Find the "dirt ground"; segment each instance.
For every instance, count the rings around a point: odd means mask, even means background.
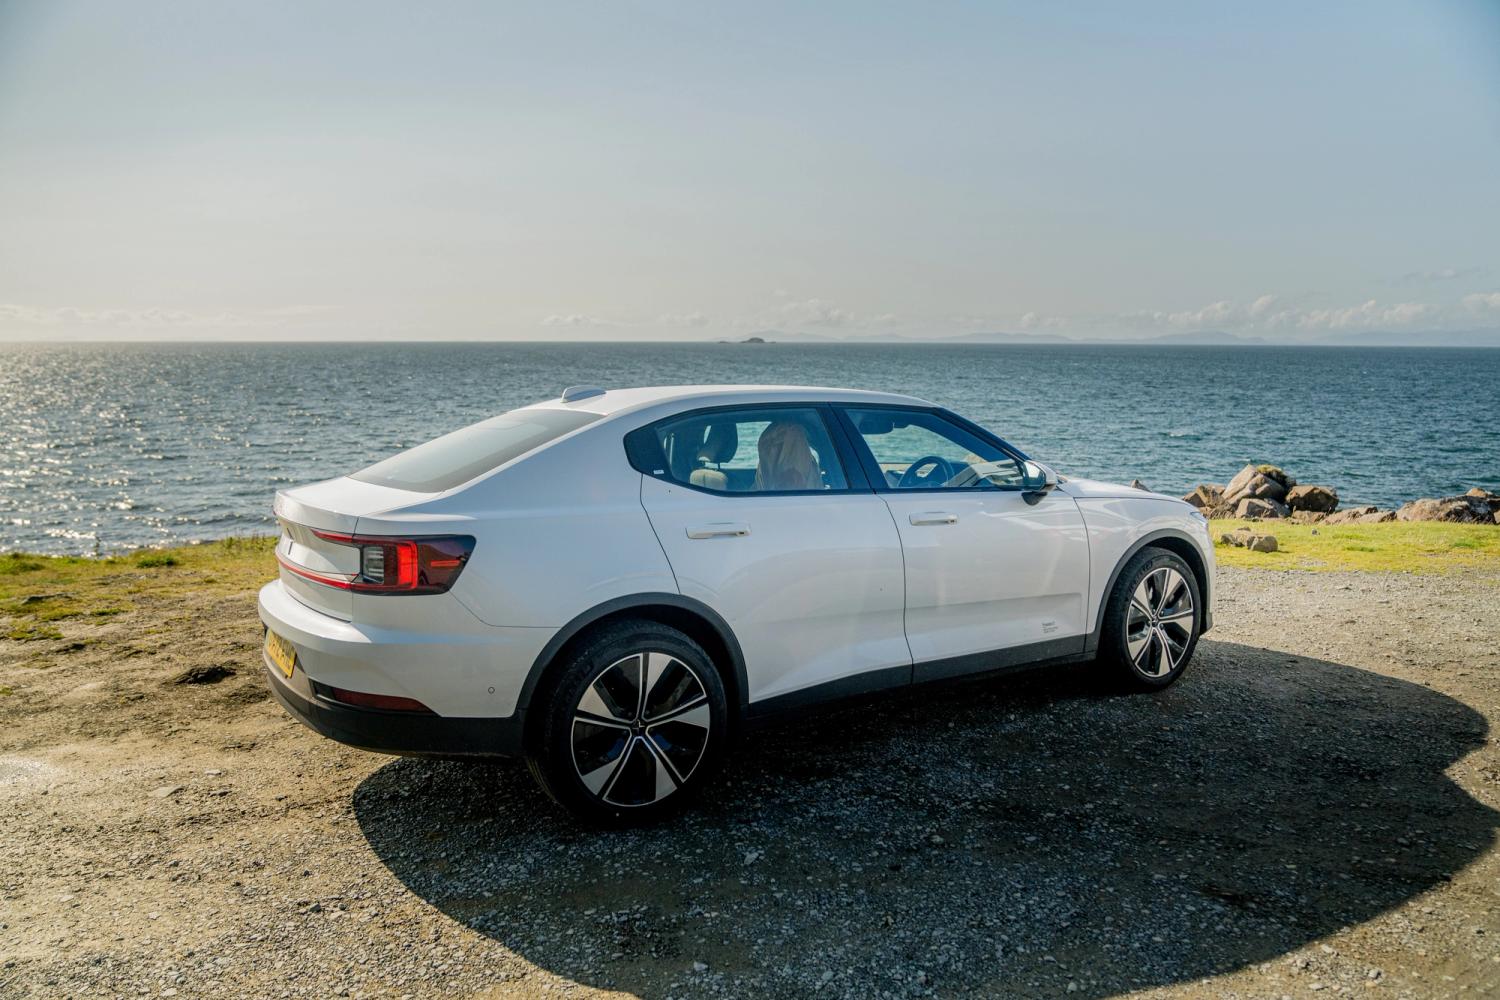
[[[1181,683],[1157,696],[1112,695],[1085,666],[929,690],[783,724],[748,737],[730,773],[689,812],[655,829],[607,833],[578,828],[538,793],[522,766],[396,760],[339,747],[290,721],[264,691],[252,590],[138,587],[128,610],[58,622],[58,638],[0,641],[0,996],[850,996],[1446,996],[1494,993],[1500,981],[1500,856],[1495,843],[1500,756],[1490,727],[1500,710],[1500,569],[1446,575],[1223,571],[1213,630]],[[214,683],[174,683],[191,667],[235,670]]]

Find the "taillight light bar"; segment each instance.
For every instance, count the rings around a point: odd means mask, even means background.
[[[474,548],[476,540],[471,536],[435,536],[408,538],[355,535],[314,530],[313,534],[322,540],[359,549],[360,571],[355,574],[343,574],[315,571],[289,561],[278,552],[280,564],[294,574],[328,586],[360,593],[421,595],[446,593],[456,581]]]

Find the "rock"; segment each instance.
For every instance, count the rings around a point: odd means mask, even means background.
[[[182,791],[184,786],[176,785],[160,786],[149,793],[154,798],[164,799],[174,795]]]
[[[1296,480],[1279,467],[1268,464],[1256,465],[1256,470],[1259,474],[1264,475],[1276,482],[1282,487],[1284,492],[1298,485]]]
[[[1249,463],[1233,476],[1227,485],[1223,488],[1222,493],[1226,498],[1241,495],[1246,485],[1258,474],[1255,465]]]
[[[1321,512],[1302,510],[1293,510],[1290,516],[1291,519],[1299,523],[1318,523],[1324,521],[1329,515]]]
[[[1329,514],[1323,522],[1330,525],[1356,523],[1363,516],[1379,512],[1375,506],[1359,506],[1346,509]]]
[[[1278,550],[1278,541],[1275,536],[1267,534],[1249,534],[1245,540],[1245,547],[1252,551],[1263,552],[1274,552]]]
[[[1257,472],[1247,481],[1242,484],[1237,491],[1226,490],[1224,497],[1226,503],[1237,506],[1245,498],[1268,499],[1283,502],[1286,496],[1285,489],[1280,482]]]
[[[1459,496],[1435,499],[1421,499],[1405,504],[1395,512],[1395,519],[1403,521],[1433,521],[1457,523],[1495,523],[1494,513],[1487,500],[1466,494]]]
[[[1235,511],[1237,517],[1247,519],[1286,518],[1290,512],[1285,505],[1272,498],[1265,498],[1247,497],[1238,502]]]
[[[1297,485],[1286,492],[1286,502],[1292,511],[1304,511],[1330,513],[1336,510],[1339,502],[1337,492],[1331,487],[1315,485]]]
[[[1129,485],[1131,488],[1146,492],[1153,492],[1140,479],[1133,479]]]
[[[1357,523],[1384,523],[1396,520],[1396,511],[1384,510],[1377,510],[1359,518]]]
[[[1190,493],[1182,497],[1184,501],[1197,508],[1205,511],[1224,506],[1224,489],[1214,484],[1200,484]]]
[[[193,685],[214,684],[235,675],[236,671],[232,667],[215,664],[190,667],[173,678],[173,684],[189,684]]]

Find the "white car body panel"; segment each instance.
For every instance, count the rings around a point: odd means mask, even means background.
[[[1041,497],[991,490],[876,490],[799,494],[720,494],[688,487],[630,465],[624,435],[660,419],[704,407],[771,403],[932,404],[900,395],[802,387],[685,386],[611,391],[569,403],[554,400],[536,405],[599,414],[600,418],[443,492],[421,494],[344,477],[277,493],[274,507],[283,532],[277,555],[308,571],[351,574],[359,571],[357,548],[316,537],[314,530],[376,536],[470,535],[476,542],[450,592],[396,597],[337,589],[286,569],[260,592],[259,614],[268,628],[292,643],[300,668],[285,688],[300,697],[317,700],[316,685],[415,699],[440,717],[487,721],[521,717],[536,670],[595,609],[668,598],[729,625],[726,647],[740,653],[741,699],[749,705],[878,675],[885,686],[924,676],[921,665],[1076,639],[1066,650],[1087,653],[1111,579],[1129,554],[1149,537],[1169,537],[1192,545],[1206,570],[1204,612],[1212,592],[1213,554],[1205,520],[1182,501],[1111,484],[1069,479]],[[743,525],[746,534],[688,537],[714,525]],[[953,524],[914,525],[912,515],[954,514]]]
[[[749,700],[753,702],[865,672],[912,664],[903,628],[903,573],[900,543],[887,508],[874,493],[811,495],[713,495],[643,476],[641,499],[672,565],[682,594],[722,610],[740,644],[747,664]]]
[[[1087,630],[1091,632],[1096,628],[1114,572],[1138,540],[1162,532],[1183,534],[1194,540],[1211,584],[1215,568],[1214,552],[1207,521],[1191,506],[1177,499],[1125,489],[1130,495],[1090,495],[1109,492],[1098,488],[1102,483],[1079,487],[1078,507],[1088,530],[1091,586],[1089,592]],[[1205,611],[1212,596],[1205,593]],[[1071,488],[1080,485],[1070,481],[1065,487]]]
[[[1084,523],[1072,498],[1055,492],[1029,502],[1021,493],[980,490],[893,492],[881,494],[895,518],[905,555],[907,639],[917,663],[1083,635],[1086,630],[1090,563]]]

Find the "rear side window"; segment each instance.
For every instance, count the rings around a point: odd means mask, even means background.
[[[353,474],[349,478],[369,483],[418,492],[442,492],[456,487],[529,451],[599,419],[600,414],[562,409],[523,409],[510,412],[458,430],[400,453]]]
[[[847,489],[847,480],[821,414],[815,408],[748,408],[702,412],[663,422],[650,429],[669,477],[680,483],[719,493],[782,493]]]

